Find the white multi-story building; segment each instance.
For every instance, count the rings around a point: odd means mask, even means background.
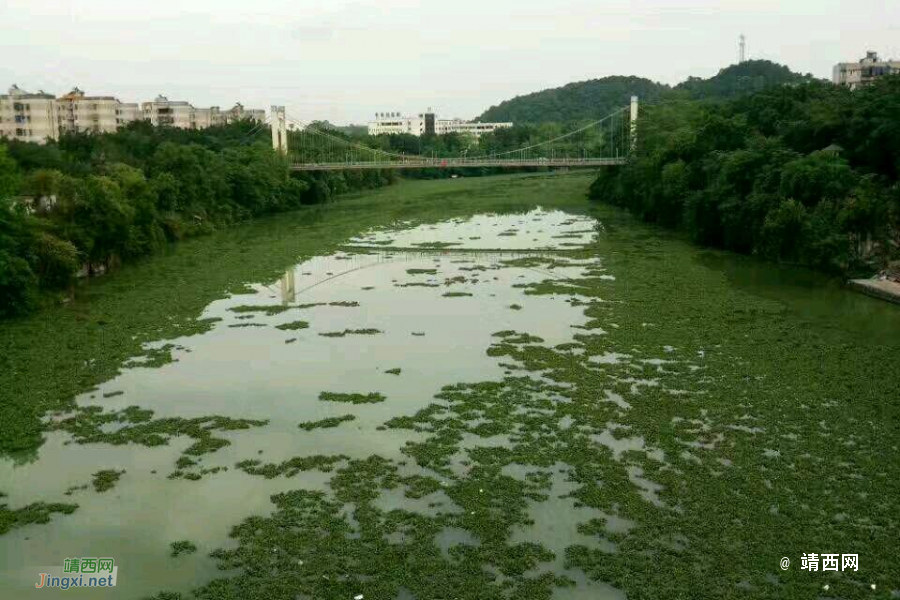
[[[57,99],[57,109],[60,133],[80,133],[84,132],[99,133],[109,133],[114,132],[120,127],[138,118],[137,104],[124,104],[114,97],[110,96],[86,96],[82,90],[74,88],[71,92]]]
[[[512,127],[514,123],[483,123],[466,121],[461,119],[436,119],[434,113],[430,112],[420,114],[416,117],[404,116],[397,112],[390,112],[386,113],[376,113],[376,118],[368,123],[368,135],[395,134],[410,134],[415,136],[456,133],[471,135],[477,139],[485,133],[493,132],[498,129]]]
[[[42,91],[35,93],[29,93],[13,84],[6,95],[0,95],[0,137],[14,139],[29,142],[44,143],[49,139],[53,140],[59,137],[59,128],[57,104],[55,97]]]
[[[150,121],[153,125],[174,127],[186,129],[201,129],[233,122],[243,119],[252,119],[261,122],[265,120],[265,111],[261,109],[246,109],[239,103],[232,108],[224,112],[217,106],[206,108],[198,108],[185,101],[171,101],[166,97],[161,95],[151,102],[145,102],[142,106],[143,118]]]
[[[513,127],[513,122],[499,123],[493,123],[471,122],[458,119],[441,119],[436,122],[436,133],[441,134],[458,133],[471,135],[478,139],[482,135],[486,133],[490,133],[498,129]]]
[[[876,51],[868,51],[865,58],[853,63],[838,63],[833,70],[833,83],[840,85],[844,85],[854,89],[872,84],[878,78],[890,75],[900,74],[900,61],[894,60],[881,61]]]
[[[35,94],[29,93],[13,85],[8,94],[0,96],[0,137],[39,143],[58,139],[61,133],[104,133],[115,132],[118,128],[141,117],[137,104],[123,103],[111,96],[86,96],[82,90],[75,88],[67,94],[58,98],[44,92]]]
[[[138,103],[120,103],[117,108],[117,123],[119,126],[123,126],[135,121],[142,120],[142,112]]]
[[[143,119],[148,121],[155,126],[165,126],[186,129],[191,129],[196,119],[192,116],[195,110],[191,104],[185,101],[170,101],[167,97],[160,95],[154,101],[142,103],[142,107]]]
[[[265,110],[261,109],[246,109],[241,103],[236,103],[234,107],[226,111],[222,111],[221,113],[224,123],[231,123],[243,120],[252,120],[257,122],[261,122],[265,121],[266,115]]]

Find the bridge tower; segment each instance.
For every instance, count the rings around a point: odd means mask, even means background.
[[[639,113],[639,101],[638,96],[632,96],[630,106],[630,148],[633,153],[636,149],[637,145],[637,125]]]
[[[287,130],[286,112],[284,106],[279,106],[271,105],[271,127],[273,148],[278,152],[282,154],[287,154],[288,141]]]

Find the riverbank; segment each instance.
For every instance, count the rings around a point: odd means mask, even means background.
[[[871,296],[897,304],[900,304],[900,283],[888,280],[872,279],[856,279],[848,281],[848,284],[851,288]]]

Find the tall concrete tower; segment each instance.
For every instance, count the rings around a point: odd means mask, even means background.
[[[277,106],[273,105],[271,108],[271,127],[273,148],[282,154],[286,154],[288,145],[287,128],[286,114],[284,106]]]

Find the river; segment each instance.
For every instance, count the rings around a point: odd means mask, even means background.
[[[34,589],[41,572],[61,571],[66,558],[111,557],[118,567],[116,598],[143,598],[165,591],[208,598],[451,598],[802,597],[829,584],[838,597],[866,597],[871,585],[893,590],[899,515],[897,365],[900,310],[852,293],[817,274],[690,246],[680,239],[583,200],[590,177],[573,174],[416,182],[339,201],[332,207],[273,218],[201,240],[113,276],[75,302],[6,329],[4,345],[49,357],[43,382],[24,366],[9,373],[20,404],[41,403],[42,444],[0,460],[0,489],[8,514],[38,502],[66,505],[46,510],[45,523],[14,523],[0,539],[0,597],[98,597],[97,589]],[[858,553],[861,568],[830,573],[800,571],[802,553]]]

